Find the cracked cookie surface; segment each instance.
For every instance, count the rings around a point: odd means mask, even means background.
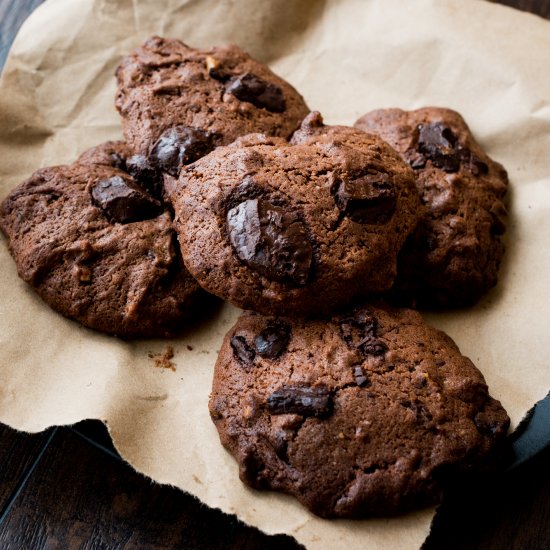
[[[166,336],[175,335],[183,329],[182,321],[189,315],[193,303],[201,290],[183,266],[170,213],[164,209],[162,203],[147,186],[152,182],[137,181],[128,171],[129,150],[123,142],[108,142],[83,153],[74,164],[40,169],[11,192],[0,207],[0,227],[5,234],[20,275],[52,308],[90,328],[128,338]]]
[[[469,470],[484,469],[490,464],[507,431],[509,419],[499,402],[490,397],[483,375],[459,350],[447,335],[425,324],[418,312],[378,304],[359,307],[346,315],[336,316],[326,321],[298,321],[293,319],[245,313],[226,336],[216,364],[209,408],[222,443],[235,457],[239,465],[241,480],[257,489],[272,489],[291,494],[317,515],[324,517],[360,517],[391,514],[437,501],[444,477]]]
[[[344,141],[292,145],[283,139],[254,134],[240,138],[228,146],[219,148],[181,171],[179,180],[168,189],[184,261],[190,272],[206,290],[243,308],[266,313],[304,315],[335,311],[359,295],[389,289],[395,276],[398,251],[416,223],[418,200],[412,171],[387,144],[378,138],[353,130],[362,136],[362,141],[352,146]]]
[[[254,132],[288,138],[309,111],[302,97],[293,87],[235,45],[200,50],[189,47],[180,41],[155,36],[124,58],[116,72],[118,86],[115,104],[121,116],[125,138],[136,154],[148,155],[158,140],[173,128],[184,128],[205,133],[199,140],[209,142],[211,147],[230,143],[240,136]]]
[[[356,122],[355,126],[367,132],[375,132],[398,151],[417,173],[417,184],[424,210],[417,229],[405,245],[400,257],[397,278],[392,297],[398,303],[421,307],[466,306],[477,302],[497,281],[498,273],[504,250],[502,239],[507,223],[507,212],[504,200],[508,184],[507,173],[500,164],[490,159],[475,140],[462,117],[450,109],[428,107],[409,112],[398,109],[384,109],[367,113]]]

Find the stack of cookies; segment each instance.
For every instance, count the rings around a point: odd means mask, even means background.
[[[490,397],[482,374],[444,333],[428,326],[414,308],[464,307],[477,302],[495,283],[502,256],[507,172],[483,152],[460,115],[447,109],[426,108],[411,112],[392,109],[367,113],[353,127],[324,125],[321,114],[311,111],[294,88],[235,46],[196,50],[177,40],[154,37],[125,58],[117,70],[116,107],[121,115],[125,142],[107,142],[83,153],[72,165],[40,169],[9,194],[0,207],[0,224],[21,275],[52,308],[88,327],[124,338],[176,336],[212,294],[246,310],[224,339],[215,370],[209,409],[223,444],[239,462],[241,479],[252,487],[274,489],[291,494],[321,517],[361,517],[396,513],[437,500],[446,477],[492,466],[510,423],[500,403]]]

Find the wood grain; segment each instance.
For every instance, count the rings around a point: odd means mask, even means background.
[[[492,479],[478,479],[448,490],[434,520],[431,533],[421,550],[496,550],[509,549],[550,550],[550,447],[516,470]]]
[[[512,7],[538,15],[545,18],[550,18],[550,0],[488,0],[494,3],[498,3]]]
[[[50,431],[32,436],[26,434],[22,434],[0,424],[0,519],[6,510],[6,507],[17,489],[19,484],[48,440]]]
[[[156,548],[261,549],[294,550],[300,547],[292,538],[284,536],[269,537],[257,530],[243,525],[236,518],[208,508],[192,497],[174,488],[154,484],[134,471],[126,464],[85,443],[78,435],[68,429],[59,430],[25,486],[19,494],[10,512],[0,527],[0,548],[42,549],[101,548],[111,549]]]

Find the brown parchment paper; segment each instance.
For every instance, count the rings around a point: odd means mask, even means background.
[[[113,103],[115,86],[113,72],[121,57],[152,33],[179,38],[196,47],[235,41],[301,90],[311,108],[320,110],[328,123],[352,123],[360,114],[377,107],[440,105],[460,110],[489,154],[506,166],[511,178],[511,221],[507,237],[509,244],[498,287],[474,309],[428,317],[431,323],[447,331],[483,371],[493,395],[502,401],[516,425],[526,411],[550,389],[549,351],[550,311],[550,24],[536,17],[479,0],[201,0],[48,0],[26,21],[13,46],[0,83],[0,197],[39,167],[72,161],[85,148],[122,135]],[[210,321],[189,329],[176,341],[125,342],[89,331],[49,310],[18,277],[4,239],[0,237],[0,421],[20,430],[35,431],[88,418],[104,419],[120,454],[134,467],[159,482],[173,484],[269,533],[290,533],[309,548],[418,548],[428,533],[433,509],[421,510],[399,518],[356,521],[324,521],[314,517],[287,496],[251,491],[238,481],[236,464],[220,445],[206,408],[213,366],[223,336],[240,312],[225,304]],[[169,344],[175,348],[175,370],[156,368],[150,354],[163,353]]]

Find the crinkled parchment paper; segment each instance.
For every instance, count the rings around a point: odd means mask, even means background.
[[[511,178],[511,216],[508,250],[499,285],[477,308],[429,317],[432,323],[448,332],[483,371],[493,394],[505,404],[515,426],[526,411],[550,389],[549,349],[550,319],[550,87],[549,68],[550,24],[536,17],[479,0],[270,0],[166,0],[49,0],[27,20],[15,42],[3,75],[0,91],[0,197],[39,167],[72,161],[83,149],[122,134],[113,104],[115,85],[113,72],[121,57],[152,33],[179,38],[196,47],[235,42],[272,67],[301,91],[312,108],[322,111],[328,123],[352,123],[360,114],[377,107],[440,105],[460,110],[489,154],[506,166]],[[418,548],[428,533],[433,510],[428,508],[399,518],[356,521],[324,521],[313,517],[288,496],[250,491],[238,481],[236,464],[222,448],[206,410],[212,370],[222,338],[239,312],[227,305],[217,311],[210,322],[188,329],[177,341],[124,342],[85,329],[48,309],[18,277],[4,240],[0,238],[0,350],[0,421],[21,430],[34,431],[91,417],[106,421],[118,450],[129,463],[158,482],[173,484],[269,533],[288,532],[310,548]],[[157,368],[149,355],[162,353],[173,344],[175,370]]]

